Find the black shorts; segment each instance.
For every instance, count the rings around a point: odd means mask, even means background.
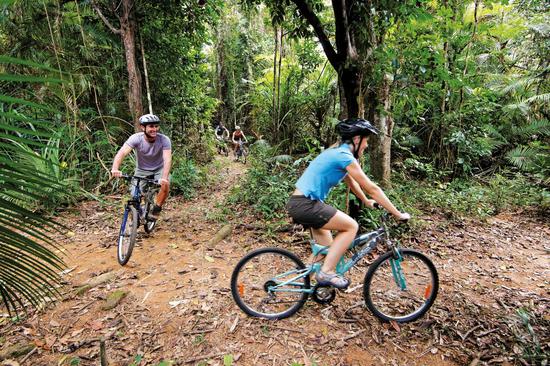
[[[306,228],[311,227],[317,229],[321,228],[337,213],[337,209],[320,201],[310,199],[302,195],[292,195],[290,198],[286,206],[287,211],[296,223],[301,224]]]

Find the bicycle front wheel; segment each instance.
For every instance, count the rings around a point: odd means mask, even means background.
[[[365,278],[363,291],[367,307],[375,316],[384,321],[396,321],[401,323],[413,321],[421,317],[430,309],[436,298],[438,290],[438,276],[435,266],[424,254],[412,249],[399,249],[401,259],[396,259],[394,253],[390,251],[382,255],[370,266]]]
[[[152,220],[149,218],[149,214],[154,206],[154,199],[155,193],[151,191],[149,191],[146,196],[146,201],[144,211],[144,231],[148,234],[150,234],[154,229],[156,225],[156,220]]]
[[[136,240],[137,235],[138,219],[138,213],[135,207],[130,205],[126,207],[123,218],[120,230],[117,248],[117,258],[120,265],[125,265],[128,261],[132,253]]]
[[[297,312],[304,304],[309,296],[310,282],[309,273],[300,259],[291,252],[280,248],[262,248],[249,253],[239,261],[233,272],[231,280],[231,289],[233,297],[238,306],[247,314],[251,316],[272,319],[281,319],[289,317]]]

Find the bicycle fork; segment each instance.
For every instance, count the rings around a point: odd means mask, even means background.
[[[393,248],[393,255],[390,261],[392,269],[392,273],[397,286],[402,290],[406,292],[407,288],[405,278],[401,267],[401,263],[403,260],[401,254],[397,248]]]

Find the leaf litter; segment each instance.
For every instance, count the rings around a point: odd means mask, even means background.
[[[424,318],[410,324],[380,323],[363,305],[361,284],[367,265],[361,265],[351,273],[352,288],[325,306],[310,301],[293,317],[276,322],[246,317],[237,307],[231,297],[229,282],[233,267],[247,251],[264,246],[280,246],[294,251],[305,259],[309,256],[304,233],[289,224],[275,240],[263,236],[257,220],[240,207],[233,207],[232,232],[214,245],[208,245],[220,230],[220,223],[208,220],[208,213],[212,212],[243,173],[243,165],[227,161],[216,192],[201,191],[198,197],[186,202],[176,197],[169,200],[156,232],[149,236],[140,232],[137,245],[128,265],[120,267],[116,261],[116,242],[120,202],[102,206],[96,202],[82,202],[76,214],[62,217],[71,234],[60,238],[68,252],[68,270],[62,273],[67,282],[67,296],[18,322],[0,321],[0,361],[38,365],[68,365],[77,358],[79,365],[97,365],[99,361],[99,340],[104,339],[110,365],[129,365],[139,358],[140,364],[155,365],[171,359],[175,364],[244,365],[473,365],[545,365],[550,351],[548,304],[550,300],[548,281],[550,229],[549,223],[529,212],[502,214],[482,224],[474,220],[450,223],[436,216],[424,217],[428,227],[416,238],[411,238],[402,243],[425,252],[436,264],[440,277],[440,291],[434,306]],[[110,309],[103,306],[113,292],[125,293]]]

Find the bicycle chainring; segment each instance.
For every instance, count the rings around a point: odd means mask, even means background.
[[[320,304],[329,304],[335,299],[336,295],[336,290],[334,287],[327,285],[315,285],[312,295],[313,300],[316,302]]]

